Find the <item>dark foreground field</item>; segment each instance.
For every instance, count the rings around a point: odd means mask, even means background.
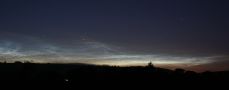
[[[17,88],[46,88],[48,87],[54,89],[59,89],[82,88],[99,88],[108,87],[112,88],[131,87],[143,87],[141,88],[148,87],[181,87],[186,86],[184,87],[204,86],[209,87],[213,86],[222,87],[226,87],[229,80],[229,71],[215,72],[210,72],[198,73],[191,71],[186,71],[182,69],[170,70],[161,68],[157,68],[151,65],[143,67],[124,67],[104,66],[100,66],[81,64],[44,64],[22,63],[0,63],[0,82],[1,87],[5,87],[10,88],[10,87]]]

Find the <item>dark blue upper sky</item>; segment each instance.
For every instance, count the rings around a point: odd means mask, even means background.
[[[17,34],[34,37],[38,38],[47,42],[54,43],[63,46],[68,46],[75,45],[80,39],[85,38],[121,47],[134,52],[148,53],[187,54],[214,54],[225,55],[229,54],[229,12],[229,0],[0,0],[0,34],[3,40],[3,34]],[[8,39],[8,37],[4,37],[4,39]]]

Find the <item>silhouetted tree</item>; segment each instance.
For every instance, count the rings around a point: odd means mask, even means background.
[[[20,61],[16,61],[13,63],[18,64],[22,64],[22,62]]]
[[[24,61],[24,63],[31,63],[31,61]]]
[[[181,76],[179,75],[184,75],[185,71],[186,70],[182,69],[178,68],[179,69],[175,69],[175,74]]]
[[[154,69],[154,66],[152,62],[151,61],[148,63],[148,67],[153,67]]]

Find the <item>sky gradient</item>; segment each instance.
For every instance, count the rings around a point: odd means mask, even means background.
[[[150,61],[157,65],[162,67],[175,68],[179,67],[188,69],[201,71],[206,70],[229,70],[229,11],[228,0],[0,0],[0,60],[9,62],[29,60],[29,61],[45,63],[73,63],[77,62],[84,63],[118,65],[144,65]]]

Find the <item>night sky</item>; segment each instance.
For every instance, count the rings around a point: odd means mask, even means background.
[[[157,66],[171,68],[176,68],[178,67],[197,71],[208,70],[229,70],[229,0],[0,0],[0,61],[14,62],[15,61],[30,61],[40,63],[79,63],[102,64],[127,66],[132,65],[144,65],[151,61]]]

